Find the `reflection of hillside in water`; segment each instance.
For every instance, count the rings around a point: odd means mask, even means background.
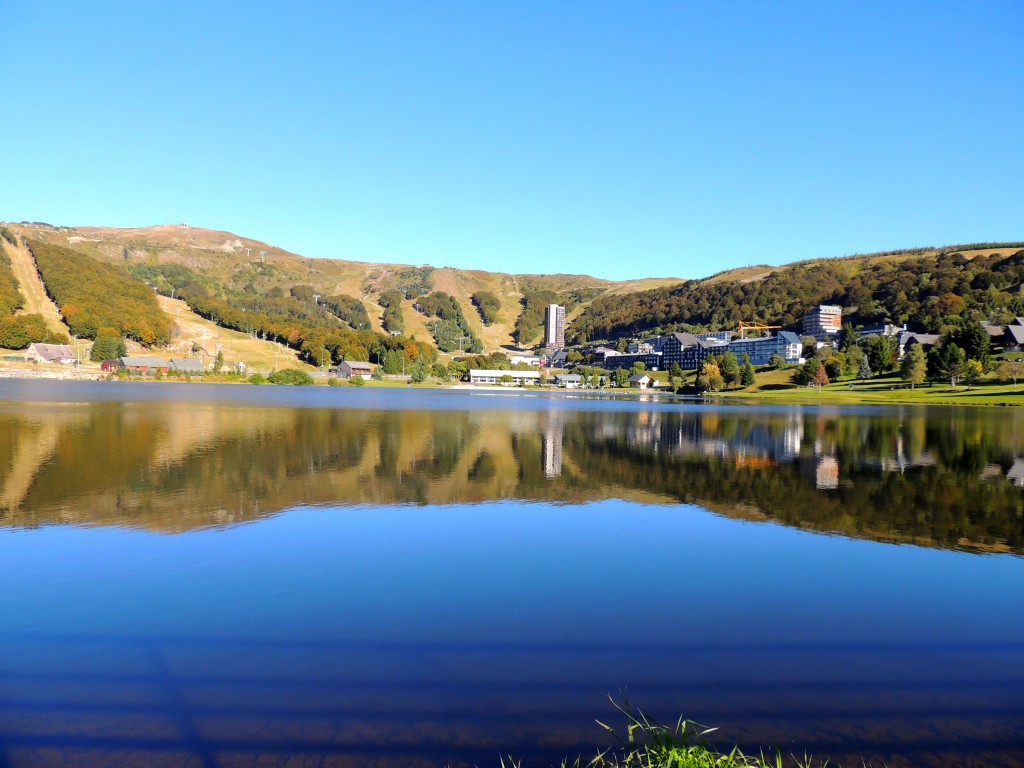
[[[834,414],[811,409],[765,412],[743,409],[692,410],[463,410],[439,411],[263,408],[183,403],[25,405],[0,415],[0,519],[17,526],[53,522],[138,525],[168,532],[243,521],[299,504],[442,504],[517,499],[580,503],[603,498],[695,502],[745,519],[755,512],[790,525],[886,540],[914,541],[938,546],[1022,550],[1023,451],[1015,417],[967,410]]]
[[[828,414],[814,409],[766,413],[731,408],[687,414],[668,411],[639,414],[580,414],[579,421],[587,426],[567,437],[566,450],[582,471],[607,483],[638,487],[704,506],[740,517],[762,516],[799,527],[871,538],[968,549],[1024,551],[1024,499],[1018,489],[1024,480],[1024,430],[1019,433],[1017,419],[979,411],[911,409],[903,413]]]

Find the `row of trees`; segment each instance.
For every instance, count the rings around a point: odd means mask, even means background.
[[[12,314],[24,306],[24,297],[18,288],[18,283],[13,272],[10,259],[2,245],[0,245],[0,318]],[[0,236],[13,246],[18,244],[16,236],[5,228],[0,228]]]
[[[30,239],[28,243],[51,299],[58,305],[65,322],[75,336],[94,339],[101,328],[116,328],[120,334],[146,345],[165,344],[171,340],[171,323],[159,305],[152,289],[123,270],[70,249]]]
[[[372,326],[365,306],[359,299],[343,294],[321,298],[321,303],[336,316],[355,330],[369,330]]]
[[[466,350],[475,354],[483,351],[483,345],[479,338],[473,333],[457,299],[444,292],[436,291],[424,296],[419,297],[414,305],[423,315],[439,319],[431,324],[436,344],[440,351],[449,352]]]
[[[471,295],[471,300],[476,307],[481,317],[482,321],[485,325],[493,325],[498,319],[498,313],[501,307],[501,303],[497,296],[489,291],[480,290]]]
[[[378,303],[384,310],[382,317],[382,325],[385,331],[392,334],[404,334],[405,330],[404,323],[404,317],[402,313],[402,302],[405,295],[399,290],[393,289],[381,293],[378,298]]]
[[[0,348],[18,350],[27,348],[31,344],[37,342],[55,344],[66,344],[70,342],[68,335],[61,333],[55,333],[47,328],[44,318],[37,314],[13,315],[0,319]]]

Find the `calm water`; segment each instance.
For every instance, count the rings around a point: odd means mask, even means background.
[[[509,752],[541,766],[607,742],[594,720],[616,722],[609,693],[673,722],[679,714],[720,728],[721,738],[754,747],[771,744],[858,765],[861,756],[893,765],[1024,765],[1024,413],[1014,409],[859,409],[714,407],[420,391],[5,382],[0,391],[0,766],[496,765]]]

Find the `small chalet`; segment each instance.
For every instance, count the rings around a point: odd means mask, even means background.
[[[178,372],[192,374],[201,374],[205,372],[203,364],[201,360],[194,358],[170,358],[169,362],[171,368]]]
[[[25,362],[37,362],[68,364],[72,364],[76,362],[76,354],[74,348],[69,345],[53,345],[49,344],[31,343],[25,353]]]
[[[1002,346],[1007,350],[1019,351],[1024,348],[1024,325],[1017,323],[1006,326],[1002,340]]]
[[[554,378],[555,385],[559,387],[568,389],[579,388],[581,385],[582,379],[581,375],[575,374],[556,374]]]
[[[901,360],[912,345],[919,344],[926,353],[932,349],[940,340],[939,334],[930,334],[911,332],[901,332],[898,338],[898,355]]]
[[[647,389],[652,387],[653,380],[648,374],[639,373],[630,377],[628,381],[631,388]]]
[[[147,374],[166,373],[170,367],[170,363],[166,360],[154,357],[142,356],[127,356],[119,358],[118,363],[119,369],[137,373]]]
[[[336,367],[332,369],[340,378],[350,379],[355,377],[359,377],[367,380],[372,377],[372,367],[370,363],[357,361],[342,361]]]

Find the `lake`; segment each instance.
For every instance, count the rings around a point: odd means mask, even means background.
[[[0,766],[497,766],[502,754],[542,767],[610,743],[594,720],[623,725],[608,696],[672,723],[680,715],[717,728],[715,738],[860,765],[861,758],[893,766],[1024,765],[1024,415],[1019,409],[747,407],[418,390],[2,381],[0,402]]]

